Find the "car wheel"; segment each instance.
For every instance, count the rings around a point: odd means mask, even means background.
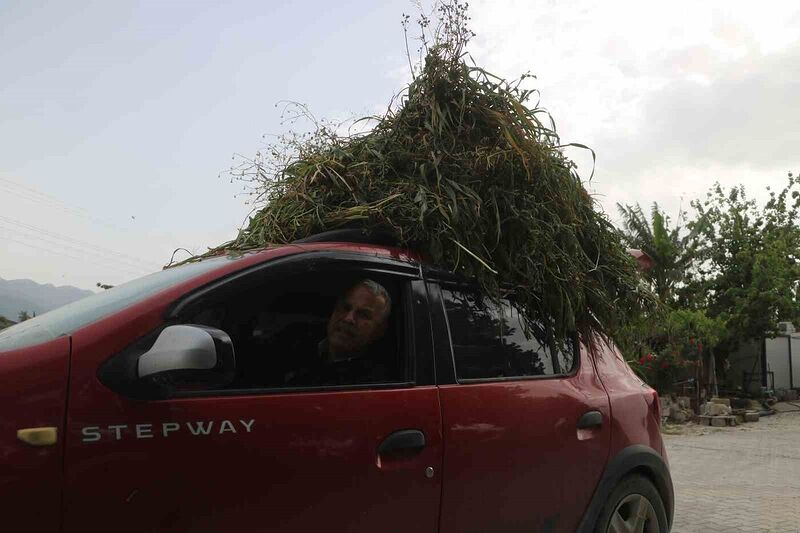
[[[639,475],[632,475],[623,479],[612,492],[599,518],[595,529],[595,533],[668,533],[668,527],[665,509],[658,491],[650,481]]]

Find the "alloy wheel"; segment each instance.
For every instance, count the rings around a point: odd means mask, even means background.
[[[613,513],[607,529],[607,533],[659,533],[660,530],[658,520],[654,507],[647,498],[639,494],[630,494],[620,501]]]

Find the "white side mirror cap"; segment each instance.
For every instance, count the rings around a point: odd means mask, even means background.
[[[176,370],[212,370],[217,364],[217,356],[214,340],[211,334],[203,329],[194,326],[184,325],[174,325],[166,328],[161,332],[152,347],[138,359],[138,376],[141,378],[164,372]]]

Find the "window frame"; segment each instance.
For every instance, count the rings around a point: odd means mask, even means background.
[[[434,384],[433,349],[430,334],[427,295],[424,290],[420,265],[415,262],[350,251],[311,251],[273,259],[213,281],[177,299],[167,310],[161,325],[132,343],[125,349],[109,358],[98,370],[98,378],[118,393],[128,396],[109,376],[111,368],[131,367],[131,360],[138,360],[142,345],[152,344],[163,329],[171,325],[188,323],[181,318],[208,297],[226,293],[235,294],[249,286],[278,282],[283,275],[320,274],[334,272],[363,273],[367,277],[370,273],[393,277],[403,289],[401,295],[403,314],[403,344],[410,369],[406,368],[410,379],[402,382],[343,385],[291,387],[257,387],[251,388],[188,390],[166,390],[164,395],[154,399],[211,398],[233,396],[269,396],[283,394],[316,393],[371,390],[404,389]]]
[[[556,374],[550,374],[523,376],[475,378],[459,378],[450,323],[442,290],[476,290],[475,286],[449,275],[447,279],[428,280],[428,289],[430,294],[432,321],[441,324],[444,328],[443,335],[435,335],[437,376],[441,374],[447,377],[447,383],[437,382],[439,384],[471,384],[547,380],[572,378],[579,372],[581,364],[580,349],[577,333],[573,335],[572,341],[573,351],[573,363],[570,371]]]

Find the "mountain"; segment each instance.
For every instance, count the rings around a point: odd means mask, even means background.
[[[16,321],[20,311],[27,311],[30,315],[43,313],[93,294],[92,291],[80,289],[72,286],[55,286],[51,284],[40,284],[28,279],[6,280],[0,278],[0,315],[12,321]]]

